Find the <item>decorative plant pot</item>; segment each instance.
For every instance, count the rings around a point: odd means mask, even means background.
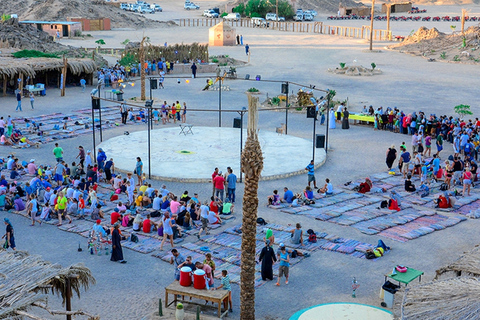
[[[182,309],[176,309],[175,315],[175,319],[178,320],[184,320],[185,315],[183,307]]]

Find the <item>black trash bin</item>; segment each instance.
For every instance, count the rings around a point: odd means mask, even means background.
[[[391,281],[386,281],[382,286],[383,291],[384,289],[384,301],[382,304],[382,306],[390,308],[393,308],[394,300],[394,296],[400,287],[400,286],[390,282]]]
[[[123,93],[118,93],[116,94],[117,96],[117,101],[123,101]]]
[[[241,118],[234,118],[233,125],[234,128],[241,128]]]

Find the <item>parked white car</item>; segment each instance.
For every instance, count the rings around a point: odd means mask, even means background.
[[[143,5],[139,5],[137,9],[137,12],[144,14],[153,14],[156,12],[149,7],[150,6]]]
[[[120,5],[120,9],[125,10],[125,11],[129,10],[130,5],[126,3],[121,3]]]
[[[313,16],[313,15],[309,13],[305,13],[303,16],[303,19],[306,21],[312,21],[314,17]]]
[[[254,17],[250,19],[253,25],[253,27],[264,27],[264,28],[268,27],[268,23],[264,18]]]
[[[184,9],[189,10],[198,10],[200,7],[192,2],[188,2],[188,3],[186,2],[184,6]]]
[[[204,10],[202,15],[208,18],[218,18],[219,16],[217,12],[216,12],[212,9],[206,9],[208,10]]]
[[[303,14],[301,13],[297,13],[293,18],[294,21],[303,21]]]
[[[227,14],[224,18],[226,20],[232,20],[237,21],[241,19],[241,17],[239,13],[231,13]]]
[[[160,5],[156,4],[152,4],[151,3],[150,8],[153,10],[157,12],[163,12],[163,10]]]

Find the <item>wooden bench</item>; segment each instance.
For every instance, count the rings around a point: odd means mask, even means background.
[[[175,281],[165,288],[165,309],[172,304],[176,305],[178,301],[185,303],[198,304],[196,305],[204,306],[204,304],[183,300],[178,299],[177,295],[190,297],[212,302],[214,303],[218,303],[218,317],[221,318],[228,314],[228,309],[223,312],[223,314],[221,310],[222,306],[222,302],[229,297],[229,291],[225,290],[211,290],[201,289],[203,290],[196,289],[192,286],[188,287],[181,286],[178,281]],[[174,300],[168,304],[168,295],[171,294],[174,296]]]

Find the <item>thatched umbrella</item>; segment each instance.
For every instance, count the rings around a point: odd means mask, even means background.
[[[467,276],[480,277],[480,247],[477,246],[472,250],[464,253],[456,260],[450,264],[437,270],[435,279],[438,279],[442,276],[449,276],[447,277],[456,276]]]
[[[64,314],[69,318],[73,315],[85,315],[92,319],[98,318],[82,311],[71,311],[69,305],[73,290],[80,298],[80,289],[86,290],[90,285],[95,284],[95,279],[92,275],[90,270],[82,264],[76,264],[64,269],[59,265],[41,259],[41,257],[36,255],[30,255],[26,252],[19,251],[13,252],[0,251],[0,319],[11,319],[19,315],[27,316],[25,309],[32,306],[40,307],[46,310],[51,314]],[[39,293],[47,293],[50,291],[55,294],[60,294],[67,305],[67,311],[62,311],[50,310],[46,304],[41,302],[45,300],[45,295]]]
[[[401,320],[407,320],[417,319],[426,320],[439,320],[456,319],[469,320],[480,319],[480,283],[476,278],[458,277],[456,278],[431,282],[418,286],[408,287],[405,292],[401,308]]]

